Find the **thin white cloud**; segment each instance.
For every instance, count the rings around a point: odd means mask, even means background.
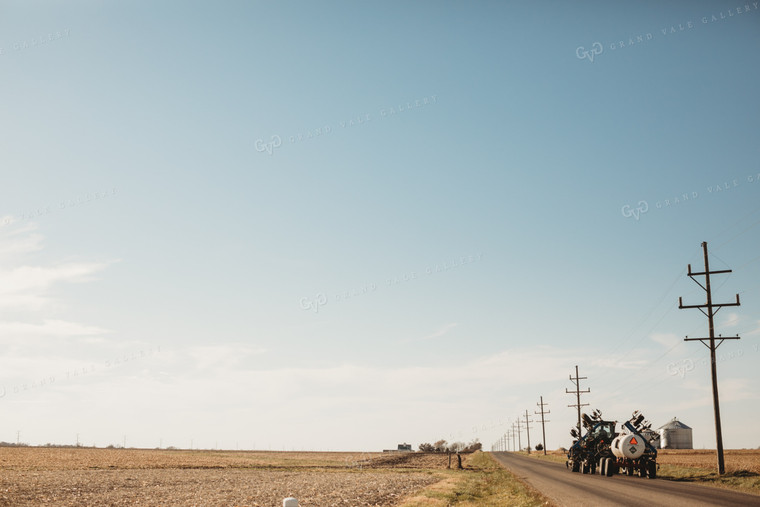
[[[36,232],[36,226],[32,221],[18,226],[11,224],[0,228],[0,301],[0,310],[39,310],[52,301],[51,289],[54,285],[64,283],[80,283],[95,280],[95,274],[108,266],[111,262],[61,262],[50,265],[32,265],[28,263],[29,254],[43,249],[43,237]]]
[[[0,322],[0,335],[16,337],[43,336],[54,336],[58,337],[79,336],[95,336],[108,333],[109,331],[105,329],[92,326],[88,326],[69,321],[46,319],[40,324],[34,324],[23,322]]]
[[[751,335],[755,335],[760,334],[760,321],[755,322],[757,326],[754,330],[744,333],[745,336]]]
[[[423,339],[427,340],[441,337],[447,334],[451,330],[457,326],[457,323],[450,323],[443,326],[439,329],[433,333],[424,337]]]
[[[722,327],[734,327],[738,325],[739,321],[739,313],[733,312],[724,316],[724,320],[722,322]]]
[[[186,352],[195,363],[196,368],[202,370],[206,370],[214,368],[222,369],[227,371],[244,365],[247,358],[256,355],[264,354],[267,349],[253,347],[246,344],[240,344],[230,343],[205,346],[193,346],[188,348]]]
[[[3,262],[26,255],[33,252],[41,250],[43,238],[41,234],[35,233],[36,225],[32,222],[20,225],[13,225],[15,221],[12,217],[6,216],[0,218],[0,258]]]
[[[681,342],[683,338],[679,336],[674,333],[654,333],[649,336],[651,340],[664,346],[665,347],[670,348]]]

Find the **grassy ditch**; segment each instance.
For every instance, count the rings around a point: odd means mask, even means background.
[[[401,503],[399,507],[446,507],[450,506],[465,507],[479,506],[490,507],[500,507],[507,505],[531,507],[551,504],[549,500],[523,482],[493,459],[492,455],[477,451],[468,462],[465,470],[444,472],[445,479]]]
[[[661,464],[658,473],[658,478],[668,480],[682,482],[690,482],[760,495],[760,474],[751,471],[743,470],[730,471],[721,476],[717,472],[708,470],[701,468],[695,468],[676,465]]]

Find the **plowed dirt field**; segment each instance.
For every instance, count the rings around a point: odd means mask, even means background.
[[[0,506],[59,505],[63,506],[96,505],[112,506],[129,505],[157,506],[170,505],[281,506],[283,498],[290,496],[298,497],[301,507],[320,506],[389,506],[443,478],[436,471],[447,467],[449,461],[445,455],[378,453],[333,453],[198,451],[67,448],[24,448],[0,447]],[[469,457],[463,455],[465,467]],[[451,464],[456,467],[456,455]]]

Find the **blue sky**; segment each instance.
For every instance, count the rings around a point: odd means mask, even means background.
[[[0,160],[3,177],[0,189],[0,441],[73,442],[143,446],[375,450],[403,442],[480,439],[488,446],[542,396],[552,410],[547,446],[567,445],[575,415],[565,391],[576,363],[593,391],[582,400],[620,421],[639,408],[657,427],[675,416],[694,428],[695,447],[715,447],[706,348],[680,339],[707,333],[707,321],[698,311],[676,309],[679,295],[688,305],[703,302],[702,290],[686,277],[686,265],[702,266],[700,243],[708,241],[713,269],[734,269],[730,276],[715,277],[715,300],[730,301],[740,292],[743,306],[723,309],[716,319],[719,332],[743,337],[718,349],[725,446],[756,447],[759,385],[760,292],[760,96],[760,9],[757,3],[559,2],[217,2],[14,2],[0,4]]]

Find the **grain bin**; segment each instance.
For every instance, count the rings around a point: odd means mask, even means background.
[[[660,444],[662,449],[693,449],[692,432],[692,428],[679,421],[675,416],[672,420],[658,429],[660,436]]]

